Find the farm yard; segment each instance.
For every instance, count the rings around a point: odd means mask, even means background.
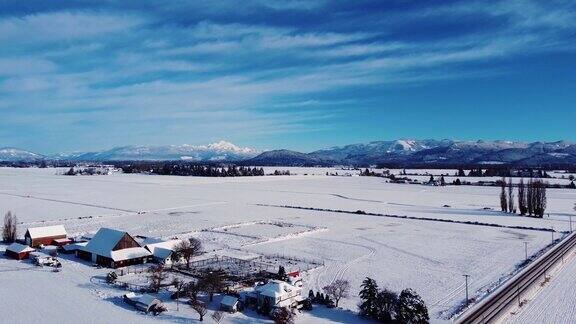
[[[117,174],[105,176],[61,176],[56,169],[22,169],[0,168],[0,213],[11,211],[18,216],[18,232],[21,237],[28,227],[63,225],[71,237],[92,234],[102,227],[116,228],[134,235],[168,239],[174,237],[200,239],[206,253],[194,261],[199,265],[214,263],[236,272],[246,267],[276,268],[280,265],[288,266],[287,270],[301,272],[304,292],[315,291],[341,278],[351,282],[351,295],[340,302],[341,309],[328,310],[322,307],[298,315],[298,322],[361,321],[356,315],[359,287],[365,277],[374,278],[380,286],[399,291],[407,287],[416,290],[426,302],[433,322],[448,321],[465,298],[464,274],[470,275],[470,295],[481,297],[514,272],[524,260],[526,241],[528,255],[536,254],[570,229],[570,216],[576,192],[564,189],[548,189],[548,215],[542,219],[523,217],[499,212],[498,187],[454,186],[438,187],[387,183],[382,177],[326,176],[326,172],[343,174],[349,171],[335,169],[293,168],[290,176],[275,176],[236,178],[212,178]],[[62,270],[56,273],[21,262],[0,258],[0,273],[13,295],[4,301],[10,309],[20,309],[22,304],[34,304],[35,312],[15,312],[9,320],[14,323],[32,322],[46,316],[68,323],[104,316],[112,322],[129,321],[185,321],[198,318],[190,306],[180,305],[177,312],[175,302],[163,297],[169,311],[157,317],[147,316],[123,305],[120,298],[125,292],[107,285],[103,279],[109,270],[95,268],[71,255],[61,258]],[[226,315],[224,322],[265,321],[262,317],[249,312]],[[144,283],[143,278],[135,274],[122,278],[135,285]],[[90,304],[90,312],[79,314],[70,310]],[[49,296],[60,296],[58,304],[51,301]]]

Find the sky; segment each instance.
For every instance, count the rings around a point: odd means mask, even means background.
[[[127,145],[205,144],[222,140],[261,149],[285,148],[304,151],[355,143],[403,138],[426,139],[549,141],[562,140],[575,141],[576,97],[576,3],[572,0],[443,1],[409,0],[366,1],[310,0],[131,1],[0,0],[0,146],[16,147],[42,153],[102,150]]]

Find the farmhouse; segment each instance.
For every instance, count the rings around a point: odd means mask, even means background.
[[[275,307],[282,307],[297,308],[300,304],[301,301],[305,299],[301,294],[302,288],[294,286],[286,282],[278,280],[272,280],[263,285],[256,286],[252,291],[244,292],[240,295],[246,305],[251,305],[256,306],[259,308],[267,307],[271,309]]]
[[[63,225],[56,225],[54,226],[36,227],[32,228],[28,228],[25,234],[25,238],[26,244],[32,247],[36,247],[42,245],[48,245],[52,244],[54,240],[67,238],[67,233]]]
[[[182,242],[181,240],[177,239],[169,240],[165,241],[157,239],[148,238],[144,240],[143,244],[146,249],[152,253],[155,262],[162,263],[169,266],[172,262],[172,257],[174,253],[176,246]]]
[[[35,251],[36,250],[26,245],[21,244],[17,243],[13,243],[7,247],[5,251],[5,255],[12,258],[17,260],[21,260],[29,258],[31,252]]]
[[[147,250],[139,245],[132,236],[125,232],[107,228],[101,228],[89,242],[84,246],[80,246],[76,252],[76,255],[81,258],[106,267],[117,268],[137,264],[145,263],[151,260],[152,254]]]

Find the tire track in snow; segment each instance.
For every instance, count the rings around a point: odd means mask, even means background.
[[[430,258],[417,254],[400,249],[375,240],[364,237],[360,237],[363,239],[367,241],[384,247],[399,253],[407,255],[416,258],[429,262],[430,262],[436,265],[443,265],[443,263],[434,259]]]
[[[77,205],[96,208],[111,210],[125,212],[136,213],[137,211],[106,206],[84,203],[63,200],[47,198],[38,197],[30,195],[13,194],[7,193],[0,193],[0,194],[10,196],[31,199],[40,200],[61,203],[68,204]]]
[[[370,246],[357,243],[347,242],[337,240],[327,239],[323,239],[313,238],[312,240],[324,241],[351,246],[359,247],[367,249],[368,253],[362,255],[346,262],[343,262],[334,267],[336,270],[334,274],[331,279],[327,281],[326,285],[328,285],[339,279],[343,279],[347,271],[355,264],[364,259],[368,259],[375,255],[376,249]],[[325,276],[330,269],[330,268],[323,267],[324,271],[315,275],[313,279],[314,285],[317,289],[321,289],[324,285],[320,284],[321,280],[321,277]]]

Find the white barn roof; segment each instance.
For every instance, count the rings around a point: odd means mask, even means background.
[[[55,226],[35,227],[26,229],[28,233],[32,239],[48,237],[56,236],[67,235],[67,233],[63,225],[53,225]]]
[[[108,228],[100,228],[98,231],[85,247],[81,247],[82,250],[88,252],[98,255],[110,258],[114,261],[118,261],[152,255],[149,251],[142,247],[135,247],[113,251],[113,249],[127,232],[125,232]]]
[[[8,251],[10,251],[15,253],[32,252],[36,250],[26,245],[21,244],[17,243],[12,243],[5,249]]]

